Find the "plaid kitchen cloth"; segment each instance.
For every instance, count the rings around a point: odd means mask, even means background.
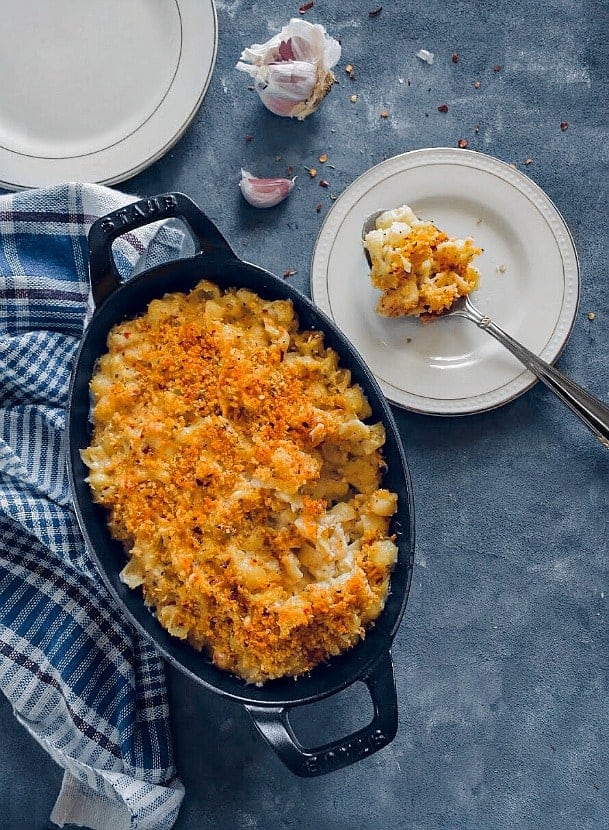
[[[173,763],[164,665],[153,647],[131,628],[100,581],[77,526],[71,503],[66,471],[64,430],[70,373],[90,306],[86,234],[96,218],[135,200],[131,197],[102,186],[76,183],[0,196],[0,685],[19,721],[65,771],[62,788],[51,816],[50,827],[80,825],[98,830],[163,829],[173,827],[184,793]],[[125,279],[144,261],[147,267],[176,256],[183,233],[158,224],[121,237],[114,247],[117,266]]]

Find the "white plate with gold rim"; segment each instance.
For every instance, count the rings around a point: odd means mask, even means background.
[[[217,18],[213,0],[106,0],[97,3],[78,0],[21,0],[4,3],[0,41],[0,186],[10,189],[47,186],[73,180],[113,184],[131,177],[161,157],[179,139],[193,119],[205,95],[215,62],[217,47]]]
[[[478,152],[448,148],[434,148],[408,152],[380,163],[357,178],[334,203],[320,230],[311,264],[311,291],[314,302],[331,317],[365,359],[390,402],[414,411],[437,415],[464,415],[495,408],[517,397],[533,385],[537,379],[497,341],[465,319],[449,318],[424,324],[413,318],[385,319],[374,311],[380,293],[372,286],[361,242],[363,220],[373,211],[409,204],[420,218],[430,220],[453,237],[472,236],[484,250],[474,263],[481,272],[480,286],[472,296],[475,305],[519,341],[551,364],[557,359],[571,332],[579,302],[579,269],[576,251],[567,225],[552,201],[530,178],[508,164]]]

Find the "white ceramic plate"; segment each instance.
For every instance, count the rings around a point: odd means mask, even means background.
[[[516,397],[535,383],[535,379],[504,347],[468,320],[453,317],[424,324],[412,318],[390,319],[381,317],[374,311],[380,293],[371,284],[361,242],[361,228],[365,217],[374,211],[409,204],[420,218],[431,220],[451,236],[472,236],[485,251],[474,262],[481,272],[480,286],[472,297],[476,306],[523,344],[550,363],[557,358],[570,333],[579,301],[579,272],[577,256],[569,230],[553,203],[535,183],[511,166],[481,153],[447,148],[410,151],[380,163],[356,179],[335,202],[322,225],[314,251],[311,274],[312,297],[350,339],[374,373],[389,401],[417,412],[439,415],[461,415],[492,409]]]
[[[182,136],[203,100],[215,62],[217,47],[217,19],[213,0],[89,0],[2,0],[2,22],[0,33],[0,186],[11,189],[46,186],[73,180],[113,184],[134,175],[161,157]]]

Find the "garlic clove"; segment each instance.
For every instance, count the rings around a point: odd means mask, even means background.
[[[282,116],[292,116],[293,109],[310,98],[317,82],[317,68],[309,63],[301,61],[295,61],[260,66],[255,74],[255,88],[263,104],[273,113]]]
[[[289,179],[276,177],[264,178],[254,176],[249,172],[242,169],[239,186],[243,196],[250,205],[259,208],[267,208],[275,206],[284,200],[293,189],[296,177]]]

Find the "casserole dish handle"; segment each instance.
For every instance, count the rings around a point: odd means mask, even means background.
[[[338,770],[371,755],[391,742],[397,731],[398,716],[396,688],[391,653],[387,651],[358,679],[365,683],[370,693],[374,711],[372,721],[365,727],[347,736],[318,747],[305,748],[298,740],[289,722],[289,711],[291,707],[279,706],[245,705],[257,729],[285,764],[294,774],[304,777],[312,777]]]
[[[137,228],[163,220],[172,219],[181,219],[187,224],[196,246],[195,254],[207,254],[226,259],[236,259],[236,256],[218,229],[190,198],[183,194],[175,192],[159,195],[129,204],[102,217],[93,223],[88,235],[90,276],[92,293],[96,308],[119,287],[121,280],[112,251],[112,243],[116,238]]]

